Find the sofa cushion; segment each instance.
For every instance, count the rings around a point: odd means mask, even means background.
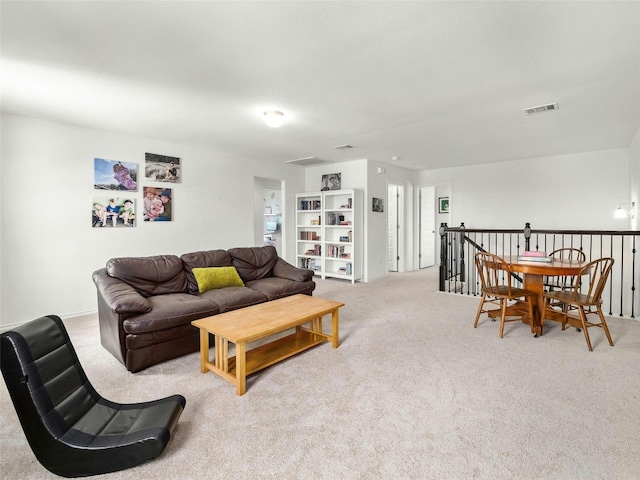
[[[198,285],[198,290],[200,294],[210,290],[223,288],[227,287],[244,286],[244,284],[240,278],[236,269],[232,266],[228,267],[219,267],[193,268],[192,270]]]
[[[181,325],[188,324],[194,320],[217,314],[220,310],[216,303],[208,299],[186,293],[179,293],[149,297],[152,307],[151,311],[123,320],[122,329],[128,334],[139,334],[153,332],[175,327]]]
[[[246,287],[250,288],[264,294],[268,299],[270,301],[296,294],[302,294],[311,295],[316,285],[314,281],[301,282],[277,277],[269,277],[258,280],[251,281],[246,283]]]
[[[245,284],[250,281],[256,280],[272,276],[272,270],[278,259],[277,250],[272,246],[265,246],[263,247],[245,247],[228,249],[228,251],[231,256],[233,266],[235,266],[241,278]]]
[[[200,295],[201,297],[216,303],[219,307],[219,313],[221,313],[265,302],[268,300],[267,296],[260,292],[246,287],[228,287],[226,288],[210,290]]]
[[[176,255],[161,255],[149,257],[126,257],[110,259],[107,263],[106,268],[108,274],[129,284],[145,297],[175,293],[187,292],[187,279],[182,262]]]
[[[188,284],[188,289],[189,293],[196,294],[199,292],[198,284],[192,271],[193,268],[202,268],[213,267],[232,266],[232,260],[230,254],[225,250],[218,249],[218,250],[201,251],[183,254],[180,258],[183,264]]]

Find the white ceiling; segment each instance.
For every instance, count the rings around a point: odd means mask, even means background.
[[[366,158],[414,169],[434,168],[627,147],[640,127],[640,1],[400,2],[122,2],[102,1],[58,2],[1,2],[2,111],[194,146],[209,147],[238,156],[277,162],[312,156],[332,162]],[[279,130],[265,126],[260,116],[268,106],[284,110],[287,121]],[[523,108],[557,102],[560,110],[526,116]],[[353,144],[353,150],[336,150],[334,145]]]

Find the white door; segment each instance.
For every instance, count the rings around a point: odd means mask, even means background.
[[[397,195],[397,187],[393,185],[388,185],[388,212],[387,216],[388,220],[387,260],[387,270],[389,271],[398,272],[398,234]]]
[[[403,213],[402,207],[403,203],[403,194],[404,190],[402,185],[388,184],[388,206],[387,210],[388,226],[387,257],[387,270],[395,272],[400,271],[400,264],[402,253],[402,249],[403,227],[402,223]]]
[[[435,212],[436,206],[435,187],[420,187],[418,190],[419,200],[418,198],[419,210],[419,268],[423,268],[431,266],[435,264],[435,241],[436,237],[435,232]]]

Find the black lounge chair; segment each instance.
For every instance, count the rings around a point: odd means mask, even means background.
[[[28,442],[39,462],[50,471],[63,477],[80,477],[118,471],[138,465],[159,455],[168,443],[186,402],[184,396],[176,395],[153,401],[133,404],[118,404],[102,398],[94,389],[87,378],[60,317],[49,315],[19,326],[1,335],[1,368],[4,379]]]

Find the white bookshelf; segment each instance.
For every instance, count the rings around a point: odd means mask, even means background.
[[[322,196],[320,192],[312,193],[296,194],[296,250],[297,266],[301,268],[307,268],[313,270],[319,275],[323,274],[321,251],[322,228],[321,222],[322,216]]]
[[[363,215],[363,192],[359,190],[348,189],[340,190],[296,194],[297,209],[296,218],[296,242],[298,267],[314,269],[323,279],[329,277],[347,280],[353,283],[362,278],[363,235],[362,231]]]

